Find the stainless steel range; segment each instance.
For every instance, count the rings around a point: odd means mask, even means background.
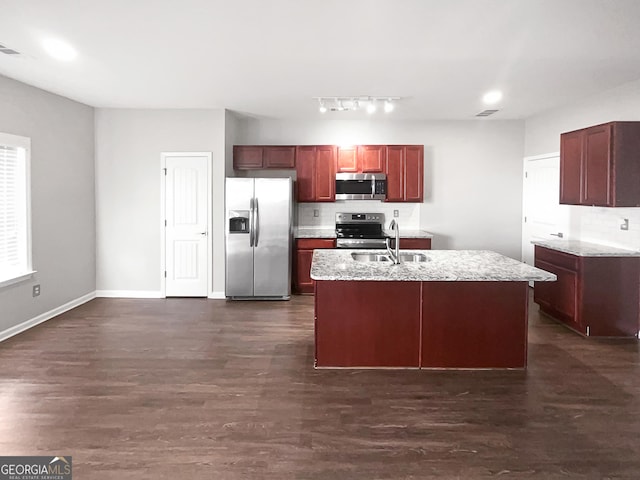
[[[336,248],[363,249],[382,249],[386,248],[384,231],[383,230],[385,219],[383,213],[336,213],[336,233],[337,239]]]

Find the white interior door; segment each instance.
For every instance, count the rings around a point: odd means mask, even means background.
[[[194,297],[207,297],[208,259],[208,250],[207,246],[208,236],[208,195],[207,190],[208,160],[206,156],[167,156],[166,160],[165,191],[165,267],[166,273],[165,292],[166,296]]]
[[[559,204],[559,157],[557,153],[544,156],[528,157],[524,159],[523,212],[523,230],[522,261],[531,265],[534,265],[534,247],[531,243],[532,240],[566,238],[568,234],[569,220],[569,206]]]

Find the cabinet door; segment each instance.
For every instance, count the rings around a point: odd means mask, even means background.
[[[310,276],[310,270],[312,262],[313,250],[296,250],[296,267],[295,274],[296,282],[295,289],[297,293],[313,293],[314,289],[314,282]]]
[[[295,168],[295,151],[296,147],[292,146],[264,146],[263,150],[264,168],[271,168],[290,169]]]
[[[297,199],[298,202],[315,202],[315,180],[316,158],[317,151],[315,146],[299,146],[296,153]]]
[[[404,165],[405,147],[399,146],[389,146],[387,149],[386,168],[387,182],[387,189],[386,202],[400,202],[404,200]]]
[[[404,201],[409,202],[423,202],[423,181],[424,177],[423,154],[423,146],[407,146],[405,156],[405,169],[404,174],[405,190]]]
[[[586,129],[584,133],[583,188],[583,193],[582,204],[602,206],[608,206],[612,205],[611,190],[611,151],[610,147],[611,133],[611,125],[602,125]]]
[[[318,146],[317,149],[315,171],[315,201],[322,202],[335,202],[335,180],[336,148],[332,146]]]
[[[583,179],[582,171],[583,131],[577,131],[566,133],[561,135],[560,157],[560,203],[577,205],[581,203]]]
[[[421,249],[427,250],[431,249],[431,238],[400,238],[400,249],[418,249],[423,250]]]
[[[337,172],[358,172],[358,162],[357,147],[338,147],[337,160]]]
[[[534,291],[534,301],[540,305],[546,311],[576,330],[580,330],[580,326],[578,320],[577,295],[578,297],[578,273],[574,271],[536,259],[535,264],[536,267],[547,271],[556,274],[558,280],[554,282],[535,282]]]
[[[385,145],[375,145],[373,146],[358,146],[358,153],[359,171],[366,173],[380,173],[384,171],[387,150]]]
[[[259,146],[233,146],[233,163],[234,169],[259,169],[263,168],[263,147]]]

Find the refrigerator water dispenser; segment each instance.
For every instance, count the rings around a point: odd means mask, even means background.
[[[245,233],[249,233],[249,211],[229,211],[229,234]]]

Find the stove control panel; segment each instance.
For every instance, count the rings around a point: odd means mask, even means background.
[[[345,223],[377,223],[384,224],[384,213],[336,213],[336,224]]]

